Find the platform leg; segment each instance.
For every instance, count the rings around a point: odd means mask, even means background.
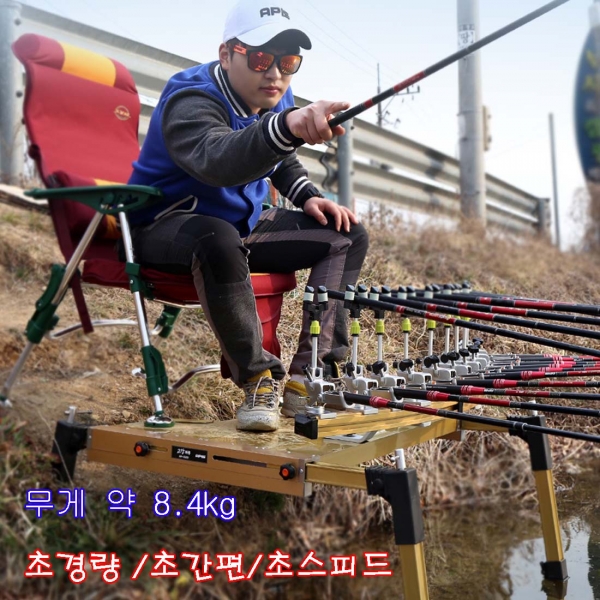
[[[424,546],[422,542],[414,545],[398,545],[402,570],[404,595],[407,600],[420,599],[425,600],[429,598],[424,554]]]
[[[406,600],[429,600],[423,542],[424,538],[424,526],[419,494],[417,474],[415,468],[401,470],[390,468],[375,467],[365,469],[367,485],[367,490],[370,495],[379,495],[388,501],[392,507],[395,541],[398,547],[402,570],[404,594]]]
[[[541,563],[542,572],[545,579],[563,581],[568,578],[567,566],[563,551],[552,469],[552,459],[547,435],[534,432],[524,432],[519,434],[527,443],[529,447],[532,468],[535,479],[539,505],[546,558],[546,562]],[[531,424],[544,426],[546,421],[544,416],[534,416],[515,419]]]
[[[542,563],[542,571],[546,579],[555,580],[564,580],[568,578],[566,562],[563,551],[554,486],[552,470],[534,471],[539,504],[546,557],[546,562]]]
[[[88,427],[78,424],[62,420],[57,422],[51,453],[53,457],[52,464],[52,468],[58,479],[65,482],[73,480],[78,451],[86,448]]]

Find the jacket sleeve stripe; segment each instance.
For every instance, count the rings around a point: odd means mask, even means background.
[[[264,122],[266,126],[265,130],[267,142],[272,146],[275,151],[282,154],[292,154],[295,150],[288,140],[279,133],[279,135],[274,126],[278,116],[274,114],[272,116],[268,115]]]
[[[307,177],[299,177],[290,188],[287,194],[288,199],[293,203],[301,190],[307,185],[311,183]]]

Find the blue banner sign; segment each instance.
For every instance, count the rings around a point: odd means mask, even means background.
[[[600,25],[592,28],[588,36],[580,59],[576,82],[575,101],[575,120],[577,143],[582,167],[585,177],[588,182],[600,183]]]

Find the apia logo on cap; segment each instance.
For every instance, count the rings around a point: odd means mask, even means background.
[[[270,16],[274,16],[277,14],[281,14],[281,16],[285,18],[290,19],[289,15],[283,8],[275,7],[268,7],[260,9],[260,17]]]

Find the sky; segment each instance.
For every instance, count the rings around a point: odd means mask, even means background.
[[[582,224],[575,218],[580,210],[574,200],[576,191],[585,185],[575,144],[574,107],[575,76],[585,38],[589,30],[589,10],[593,0],[572,0],[481,50],[483,101],[491,115],[491,146],[485,157],[486,171],[536,196],[552,198],[552,178],[548,114],[554,113],[557,152],[559,209],[563,249],[579,241]],[[457,51],[457,0],[372,0],[368,2],[352,0],[278,0],[278,4],[296,17],[313,42],[313,49],[306,52],[302,67],[291,83],[295,94],[308,99],[347,100],[354,105],[374,95],[377,90],[377,66],[379,62],[383,90]],[[235,0],[25,0],[26,4],[201,62],[215,60],[226,17]],[[390,130],[458,158],[458,66],[453,65],[420,82],[419,94],[395,98],[388,108]],[[547,0],[479,0],[480,24],[479,37],[483,37],[545,4]],[[376,122],[376,108],[360,115],[367,121]]]

